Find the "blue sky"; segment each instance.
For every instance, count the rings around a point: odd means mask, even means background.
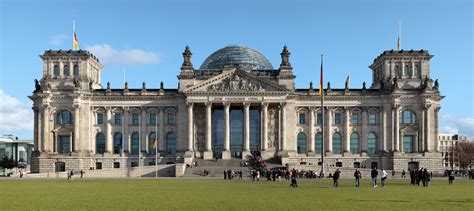
[[[442,1],[415,0],[387,1],[366,0],[358,1],[302,1],[254,1],[250,0],[232,1],[205,0],[199,1],[170,0],[164,1],[107,1],[103,0],[75,1],[46,0],[42,1],[0,0],[0,134],[14,133],[23,138],[32,138],[32,121],[31,102],[27,97],[34,89],[33,79],[42,77],[42,60],[37,56],[47,49],[70,49],[72,44],[71,38],[72,20],[76,19],[76,29],[80,48],[94,50],[105,66],[102,76],[103,84],[110,80],[113,88],[122,88],[123,71],[126,67],[126,77],[130,87],[141,87],[141,82],[146,81],[147,87],[158,88],[160,81],[164,81],[165,87],[176,88],[183,48],[188,44],[193,52],[193,64],[197,69],[205,58],[213,52],[229,44],[241,44],[258,50],[270,60],[275,68],[279,65],[281,48],[286,43],[290,51],[298,88],[306,88],[311,80],[317,83],[320,53],[325,55],[325,80],[330,80],[332,87],[343,87],[345,78],[350,68],[351,88],[360,88],[363,81],[371,82],[369,66],[375,57],[385,50],[396,48],[398,21],[402,21],[402,49],[425,49],[434,55],[431,64],[431,78],[439,78],[441,94],[445,96],[440,113],[440,132],[459,132],[474,137],[473,29],[473,2],[466,0]]]

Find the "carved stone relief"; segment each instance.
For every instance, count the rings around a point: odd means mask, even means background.
[[[221,92],[232,91],[255,91],[262,92],[266,90],[261,86],[261,85],[254,82],[252,82],[246,79],[235,74],[235,75],[225,79],[220,83],[209,86],[207,90],[210,91],[217,91]]]
[[[267,121],[268,127],[268,133],[267,131],[268,139],[268,148],[279,148],[279,139],[278,135],[279,123],[278,119],[279,113],[278,107],[274,106],[269,106],[268,109],[268,123]]]

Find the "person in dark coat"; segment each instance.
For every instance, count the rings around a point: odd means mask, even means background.
[[[378,172],[376,168],[373,168],[371,171],[372,184],[374,188],[377,187],[377,182]]]
[[[226,181],[227,177],[227,172],[228,171],[224,170],[224,178]]]
[[[333,185],[334,187],[338,187],[338,181],[340,177],[340,173],[342,173],[338,170],[340,169],[336,169],[336,170],[333,175]]]
[[[449,185],[452,185],[453,183],[454,178],[455,180],[454,174],[452,170],[448,170],[448,177]]]
[[[360,187],[360,183],[361,173],[357,168],[354,173],[355,181],[355,187]]]

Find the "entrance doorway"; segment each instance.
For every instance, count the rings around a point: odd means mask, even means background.
[[[55,172],[65,172],[65,163],[63,162],[56,162],[55,165]]]

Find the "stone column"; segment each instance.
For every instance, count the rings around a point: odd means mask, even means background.
[[[414,138],[413,143],[414,141],[412,148],[413,146],[413,152],[418,153],[419,151],[418,145],[419,143],[419,138],[418,133],[417,133]]]
[[[206,108],[206,149],[203,157],[208,160],[213,159],[212,144],[211,146],[212,140],[212,103],[209,102],[205,104]]]
[[[327,111],[326,112],[327,121],[325,122],[326,124],[326,137],[327,142],[326,146],[328,146],[324,149],[326,149],[326,154],[330,155],[330,152],[331,154],[333,149],[332,146],[332,108],[330,107],[326,107]]]
[[[41,147],[43,152],[52,152],[51,149],[51,141],[49,138],[49,110],[48,105],[43,105],[42,110],[42,116],[43,120],[42,127],[42,145]]]
[[[268,106],[269,104],[265,102],[263,103],[262,104],[262,117],[263,115],[262,122],[263,127],[262,134],[262,142],[261,147],[262,151],[263,151],[267,150],[268,142]]]
[[[314,147],[315,139],[315,133],[314,129],[315,119],[315,107],[310,107],[309,110],[310,115],[309,116],[309,134],[308,154],[312,154],[313,157],[315,152],[315,150],[314,152],[315,146]]]
[[[193,150],[194,133],[193,128],[194,123],[193,116],[193,108],[194,104],[192,103],[187,103],[188,107],[188,139],[187,152],[192,152]]]
[[[351,134],[350,128],[350,124],[349,126],[350,120],[349,111],[349,107],[345,107],[344,114],[344,130],[343,147],[344,145],[343,151],[343,155],[348,154],[350,154],[350,132]]]
[[[280,103],[281,118],[282,116],[280,123],[281,121],[281,149],[282,151],[286,151],[287,150],[286,143],[286,130],[285,132],[286,124],[286,114],[285,110],[286,106],[286,103],[282,102],[284,103]]]
[[[399,127],[399,114],[398,110],[399,106],[397,105],[396,105],[392,107],[392,115],[394,124],[393,125],[393,129],[394,147],[395,147],[394,152],[399,152],[401,151],[400,146],[400,141],[399,134],[400,136]]]
[[[225,103],[224,104],[225,122],[225,135],[224,146],[224,150],[222,153],[222,159],[230,159],[231,155],[230,154],[230,104],[231,103],[227,102]]]
[[[129,127],[130,121],[129,123],[130,117],[130,113],[127,106],[126,108],[125,106],[123,113],[123,122],[122,120],[123,128],[124,128],[122,136],[123,136],[123,148],[125,152],[131,153],[130,142],[129,131]]]
[[[34,113],[34,151],[40,151],[41,147],[40,147],[39,143],[41,143],[40,138],[40,119],[39,110],[37,107],[33,107]]]
[[[164,112],[165,114],[164,108],[160,108],[159,113],[159,135],[160,139],[158,143],[159,147],[158,147],[160,152],[164,153],[165,151],[166,140],[165,139],[165,121]]]
[[[79,144],[81,135],[80,126],[80,107],[77,103],[75,106],[74,104],[74,120],[73,118],[74,124],[74,137],[73,146],[74,152],[79,152],[83,149],[79,149]]]
[[[431,139],[431,134],[430,128],[431,130],[430,123],[431,125],[430,111],[431,105],[427,104],[426,106],[425,104],[425,116],[426,120],[425,131],[426,136],[425,140],[426,150],[427,152],[431,152],[432,151],[432,147],[430,146],[431,142],[430,137]]]
[[[148,146],[147,137],[148,137],[147,130],[147,122],[148,118],[146,109],[145,107],[141,107],[140,126],[141,124],[140,133],[140,141],[141,139],[140,145],[141,143],[140,149],[140,153],[149,151],[148,150]]]
[[[244,159],[246,159],[247,155],[250,155],[250,117],[249,113],[250,107],[250,103],[247,102],[243,104],[244,106],[244,144],[243,148],[242,157]]]
[[[426,140],[424,136],[425,136],[425,130],[424,132],[425,126],[425,119],[426,121],[425,113],[425,109],[423,106],[421,113],[421,121],[419,123],[419,128],[422,128],[419,131],[420,150],[422,152],[426,152],[427,147],[426,149],[425,140]]]
[[[387,149],[386,144],[386,139],[387,117],[387,112],[385,108],[386,107],[382,107],[382,110],[380,115],[381,119],[380,126],[380,139],[377,141],[381,142],[378,144],[379,147],[378,151],[382,153],[382,152],[386,152]]]
[[[366,156],[367,152],[367,131],[368,117],[368,113],[366,109],[364,108],[363,107],[362,114],[362,123],[361,146],[360,144],[361,154],[362,156]]]

